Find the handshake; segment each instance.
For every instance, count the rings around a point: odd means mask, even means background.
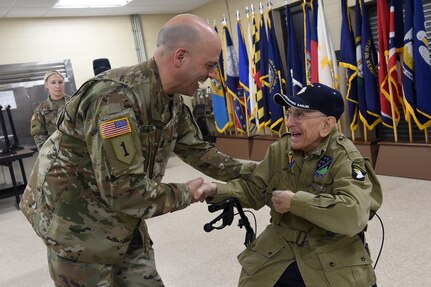
[[[214,197],[217,193],[217,185],[212,182],[204,182],[203,178],[197,178],[187,182],[186,185],[190,193],[192,203],[197,202],[203,202],[206,198],[210,197]],[[280,213],[286,213],[290,211],[291,202],[293,197],[296,194],[290,190],[273,190],[271,200],[272,205],[275,210]]]
[[[209,182],[204,182],[203,178],[199,177],[200,178],[197,178],[187,182],[186,185],[190,193],[191,197],[191,201],[192,203],[197,202],[202,202],[208,197],[213,197],[217,192],[217,187],[215,183]]]

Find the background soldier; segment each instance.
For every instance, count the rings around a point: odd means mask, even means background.
[[[56,129],[56,123],[58,115],[63,108],[68,97],[64,92],[65,87],[64,84],[64,78],[58,71],[47,71],[44,77],[44,82],[45,88],[48,92],[48,98],[37,106],[31,119],[31,125],[30,132],[33,138],[39,150],[43,144],[47,139]]]

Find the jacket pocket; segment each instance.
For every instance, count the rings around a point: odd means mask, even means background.
[[[265,265],[272,260],[277,257],[281,250],[284,246],[284,242],[278,238],[269,231],[265,230],[258,238],[247,247],[248,248],[238,255],[238,260],[245,272],[249,275],[253,275],[261,268]]]
[[[358,236],[355,236],[343,239],[335,243],[320,249],[316,252],[321,263],[325,274],[331,286],[370,286],[376,282],[374,270],[372,267],[372,261],[362,242]]]

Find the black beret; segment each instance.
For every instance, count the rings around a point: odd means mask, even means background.
[[[328,116],[334,116],[338,120],[344,111],[344,102],[342,96],[340,92],[325,85],[318,83],[310,84],[303,88],[298,92],[296,96],[283,95],[278,93],[274,95],[274,100],[277,104],[285,106],[290,106],[301,109],[310,110],[316,110],[321,112]]]

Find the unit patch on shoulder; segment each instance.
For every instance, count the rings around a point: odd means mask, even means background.
[[[107,139],[119,136],[125,134],[131,133],[131,128],[128,117],[124,117],[122,118],[121,118],[102,123],[99,126],[102,138],[103,139]]]
[[[365,180],[366,172],[366,171],[359,163],[353,162],[352,165],[352,178],[357,179],[355,180],[363,181]]]

